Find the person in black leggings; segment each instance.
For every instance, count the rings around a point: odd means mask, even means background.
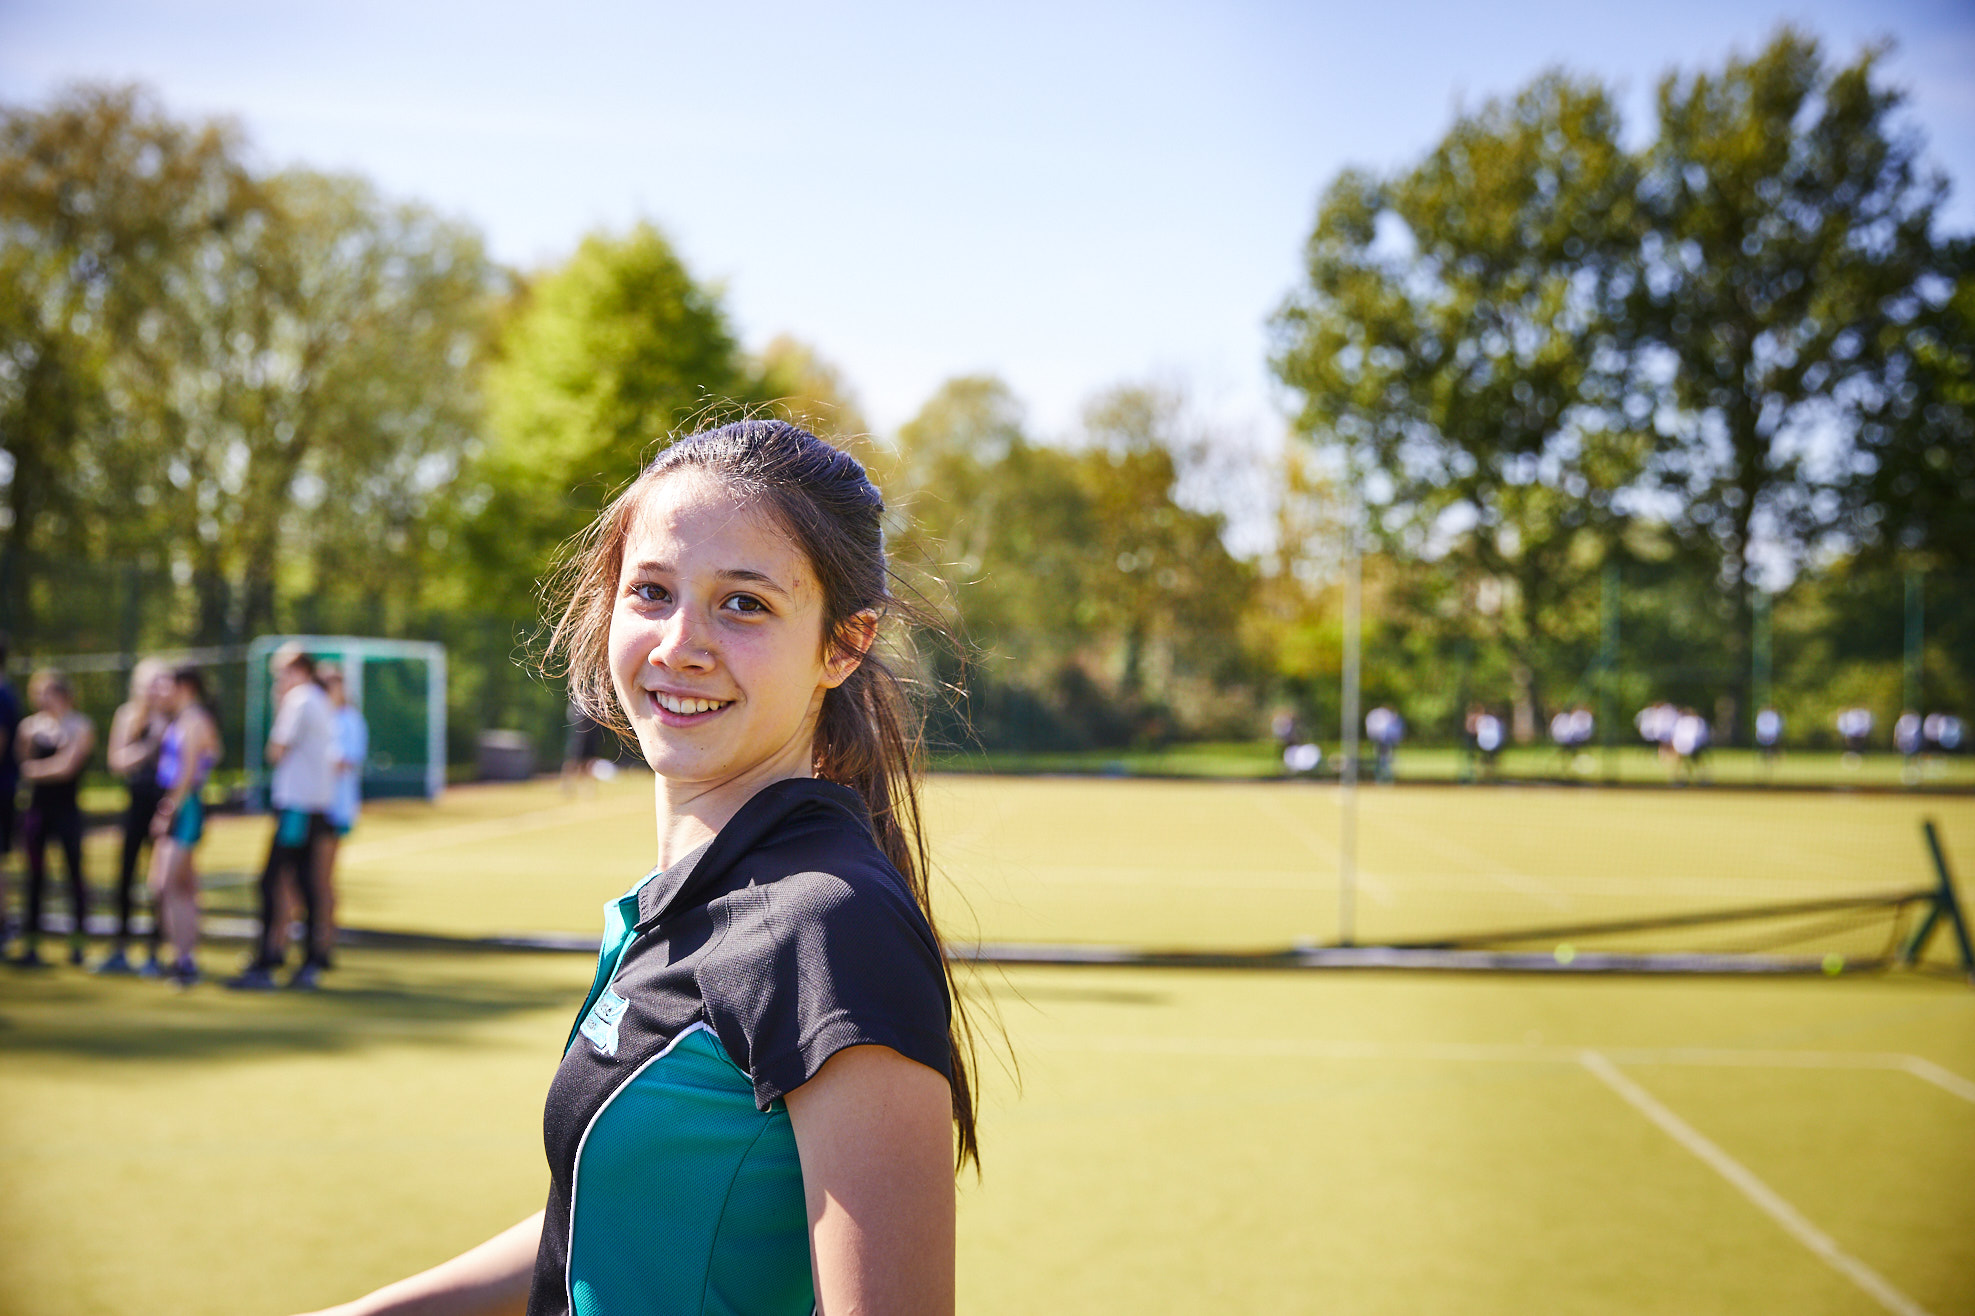
[[[152,826],[165,793],[157,779],[159,752],[171,719],[167,711],[174,691],[173,674],[162,662],[149,658],[139,661],[132,672],[128,698],[117,710],[110,727],[107,750],[110,770],[125,780],[129,800],[122,822],[122,847],[117,889],[117,930],[111,954],[96,967],[96,973],[121,974],[133,972],[127,954],[135,911],[139,860],[151,841]],[[158,952],[161,922],[154,909],[148,938],[149,976],[162,976]]]
[[[30,701],[38,710],[20,723],[13,747],[23,776],[31,788],[29,807],[22,820],[22,838],[28,873],[24,948],[14,963],[23,967],[42,967],[38,946],[47,875],[46,846],[51,837],[61,845],[67,869],[74,925],[70,935],[70,962],[82,963],[88,899],[82,865],[82,821],[78,796],[78,781],[94,747],[94,724],[75,708],[72,688],[63,673],[45,669],[31,678]]]
[[[13,751],[16,731],[23,715],[19,698],[12,684],[5,675],[4,667],[9,647],[9,638],[5,632],[0,632],[0,949],[10,941],[15,931],[15,925],[5,899],[5,867],[16,837],[16,813],[19,778],[18,764]]]

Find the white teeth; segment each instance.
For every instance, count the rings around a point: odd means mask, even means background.
[[[691,715],[711,711],[724,706],[727,701],[718,701],[679,697],[656,691],[653,693],[655,701],[664,709],[680,715]]]

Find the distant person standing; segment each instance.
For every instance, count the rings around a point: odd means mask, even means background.
[[[1755,739],[1762,758],[1767,765],[1779,755],[1785,725],[1783,717],[1774,707],[1765,707],[1757,713],[1755,721]]]
[[[157,659],[145,658],[133,667],[126,701],[114,713],[108,734],[107,757],[110,771],[124,780],[128,797],[122,824],[122,845],[117,888],[117,931],[110,955],[95,968],[97,973],[122,974],[134,971],[127,957],[134,913],[139,859],[152,841],[152,826],[165,792],[157,782],[158,755],[172,719],[169,711],[174,687],[171,671]],[[157,965],[161,922],[154,900],[152,925],[148,939],[151,964]]]
[[[266,990],[276,986],[272,974],[285,963],[286,929],[283,916],[282,882],[292,879],[304,902],[309,952],[288,985],[304,989],[316,987],[321,967],[314,958],[320,923],[313,857],[315,846],[331,826],[327,815],[334,802],[336,749],[332,710],[327,696],[316,680],[316,662],[297,646],[285,645],[272,656],[277,710],[266,748],[267,758],[274,765],[269,796],[276,822],[260,884],[261,939],[254,958],[227,986],[240,990]]]
[[[13,750],[17,728],[22,719],[22,708],[17,692],[4,671],[10,641],[7,635],[0,631],[0,947],[4,947],[11,935],[5,900],[5,864],[12,850],[15,834],[19,768]]]
[[[1366,735],[1375,747],[1375,777],[1378,782],[1391,783],[1394,778],[1394,755],[1404,736],[1404,722],[1402,716],[1390,707],[1382,705],[1372,709],[1366,716]]]
[[[158,921],[169,937],[174,955],[170,975],[180,988],[192,986],[199,977],[196,956],[198,932],[196,849],[203,836],[204,812],[203,787],[222,752],[218,729],[207,705],[203,677],[195,667],[181,667],[169,677],[168,724],[157,759],[156,779],[162,795],[150,826],[154,841],[149,883]]]
[[[1674,756],[1673,762],[1678,773],[1687,780],[1692,781],[1704,765],[1705,756],[1711,741],[1710,729],[1706,720],[1692,707],[1680,708],[1675,718],[1669,742]]]
[[[1894,723],[1893,736],[1895,748],[1902,758],[1902,780],[1907,785],[1918,784],[1921,778],[1920,757],[1925,747],[1923,718],[1917,711],[1904,710]]]
[[[78,795],[79,779],[95,746],[94,724],[75,707],[72,688],[65,674],[49,669],[36,673],[29,683],[30,701],[37,710],[19,724],[13,746],[21,775],[30,786],[29,808],[21,823],[28,874],[23,950],[14,962],[23,967],[44,967],[38,949],[47,876],[47,843],[52,838],[61,848],[67,872],[74,925],[69,938],[69,962],[82,964],[87,912],[87,891],[82,864],[82,821]]]
[[[1465,726],[1469,740],[1479,757],[1483,773],[1490,778],[1494,777],[1498,757],[1504,742],[1504,732],[1501,720],[1481,704],[1470,707]]]
[[[576,793],[587,783],[594,781],[604,732],[572,695],[566,707],[567,736],[559,783],[565,793]]]
[[[1570,713],[1570,738],[1574,756],[1582,756],[1588,750],[1596,736],[1596,718],[1587,706],[1580,704]],[[1577,759],[1579,767],[1589,767],[1589,760]]]
[[[1844,745],[1845,752],[1843,761],[1846,767],[1857,768],[1862,755],[1869,743],[1875,720],[1870,709],[1862,706],[1853,706],[1843,710],[1837,715],[1835,723]]]
[[[1574,736],[1570,711],[1561,708],[1553,715],[1549,725],[1550,737],[1557,751],[1559,763],[1566,771],[1570,766],[1573,759]]]
[[[1926,716],[1923,722],[1923,738],[1926,746],[1934,753],[1953,753],[1959,749],[1963,736],[1963,722],[1958,716],[1944,713],[1934,713]]]
[[[332,665],[320,667],[321,682],[332,706],[335,749],[335,787],[329,814],[330,827],[318,841],[314,857],[320,936],[312,951],[319,969],[332,967],[337,925],[335,869],[341,839],[353,829],[360,813],[362,770],[368,755],[368,726],[360,711],[348,701],[345,680],[340,670]]]

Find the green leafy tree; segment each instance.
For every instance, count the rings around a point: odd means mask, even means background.
[[[1,261],[11,290],[0,349],[0,436],[13,460],[8,601],[19,629],[74,645],[233,641],[314,615],[339,596],[378,629],[413,606],[419,586],[413,525],[423,522],[478,425],[475,379],[495,277],[475,235],[416,207],[386,205],[366,183],[300,172],[258,178],[243,165],[239,137],[226,123],[181,124],[136,90],[78,88],[45,109],[7,111],[0,162]],[[89,582],[121,578],[142,583],[126,592],[152,622],[110,638],[97,619],[117,613]],[[76,615],[50,610],[66,598]]]
[[[1088,623],[1116,641],[1119,692],[1132,701],[1149,695],[1172,703],[1189,684],[1192,704],[1225,688],[1242,674],[1241,619],[1253,587],[1254,569],[1235,560],[1224,544],[1225,523],[1221,514],[1185,507],[1178,498],[1183,462],[1202,441],[1186,430],[1184,398],[1170,389],[1129,384],[1103,392],[1086,408],[1083,429],[1087,445],[1078,468],[1091,507],[1093,578],[1084,602]]]
[[[461,529],[475,567],[481,601],[525,625],[533,607],[531,589],[557,546],[587,523],[610,494],[632,478],[646,459],[683,427],[750,401],[754,385],[715,292],[696,282],[662,235],[645,223],[620,236],[591,235],[565,264],[527,285],[505,326],[488,379],[490,432],[471,472],[470,515]]]
[[[751,361],[750,395],[764,400],[771,409],[812,432],[844,445],[869,466],[876,452],[868,422],[841,370],[820,356],[814,348],[787,334],[772,339]]]
[[[1386,181],[1347,172],[1327,192],[1306,252],[1307,283],[1275,318],[1277,374],[1301,396],[1298,430],[1319,444],[1341,447],[1350,476],[1369,496],[1372,528],[1400,555],[1437,557],[1462,575],[1468,602],[1452,620],[1488,631],[1514,655],[1520,708],[1528,719],[1541,707],[1537,680],[1595,632],[1595,606],[1583,606],[1602,560],[1627,517],[1623,494],[1638,479],[1651,446],[1629,380],[1632,365],[1611,330],[1636,250],[1635,167],[1620,143],[1617,110],[1603,89],[1552,73],[1514,97],[1462,118],[1421,164]]]
[[[85,623],[61,607],[86,592],[56,574],[110,554],[144,552],[171,523],[161,495],[168,460],[188,430],[168,396],[183,376],[177,365],[202,339],[206,284],[237,234],[268,222],[267,201],[241,161],[239,136],[228,124],[179,124],[137,88],[78,87],[47,106],[0,109],[0,274],[6,279],[0,328],[0,441],[9,456],[8,517],[0,576],[0,620],[29,636]]]
[[[1642,242],[1625,326],[1639,360],[1655,379],[1658,430],[1650,477],[1671,527],[1731,594],[1735,668],[1745,673],[1763,548],[1795,565],[1815,548],[1871,540],[1874,528],[1856,515],[1871,502],[1853,496],[1868,479],[1876,432],[1902,426],[1914,402],[1906,376],[1926,320],[1954,285],[1944,249],[1933,234],[1945,184],[1922,170],[1919,139],[1897,119],[1902,96],[1880,76],[1878,50],[1833,68],[1811,38],[1786,28],[1753,58],[1732,58],[1719,70],[1666,78],[1658,91],[1658,133],[1641,161]]]

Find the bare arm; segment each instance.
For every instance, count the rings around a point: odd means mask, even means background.
[[[954,1198],[950,1088],[944,1076],[886,1047],[865,1044],[839,1051],[810,1081],[786,1096],[802,1168],[819,1313],[823,1315],[952,1313],[954,1302]]]
[[[108,768],[116,775],[127,774],[142,763],[153,745],[149,734],[151,723],[144,705],[127,703],[117,709],[110,727],[107,749]]]
[[[20,769],[22,777],[30,781],[50,780],[60,782],[79,776],[93,750],[95,739],[93,726],[85,718],[73,738],[53,754],[44,757],[22,760]]]
[[[362,1298],[313,1314],[317,1316],[522,1316],[525,1310],[544,1217],[539,1212],[465,1253],[431,1269],[378,1290]]]

